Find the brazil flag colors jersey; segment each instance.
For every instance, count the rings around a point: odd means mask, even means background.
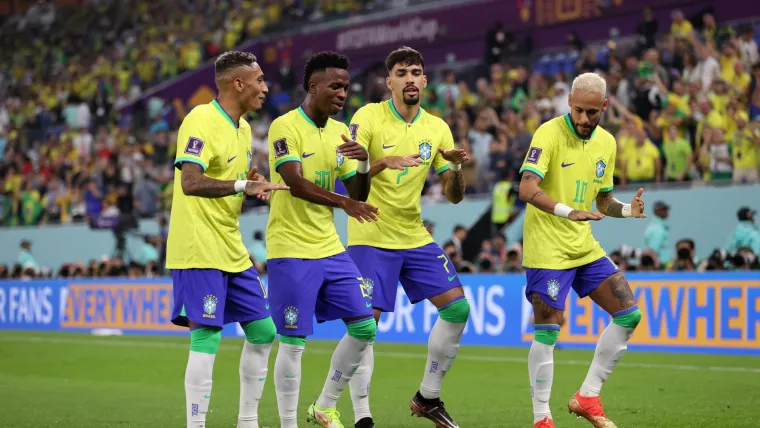
[[[242,241],[239,226],[239,218],[244,197],[242,193],[220,198],[205,198],[185,195],[182,190],[180,165],[184,163],[195,163],[202,167],[206,176],[220,180],[232,180],[245,179],[251,165],[251,128],[243,118],[236,124],[215,100],[211,103],[195,107],[184,119],[178,133],[175,178],[167,247],[167,257],[166,268],[171,269],[189,269],[193,268],[216,269],[228,272],[240,272],[252,267],[247,250]]]
[[[421,109],[410,124],[401,117],[393,105],[392,99],[385,102],[369,104],[359,109],[353,117],[350,128],[357,142],[368,148],[370,161],[374,161],[389,156],[404,156],[420,154],[421,166],[398,170],[386,169],[372,178],[372,185],[367,203],[379,209],[378,221],[363,224],[352,218],[348,219],[348,245],[364,245],[388,249],[402,249],[419,248],[434,241],[423,225],[421,218],[421,195],[430,167],[440,174],[449,169],[449,164],[438,152],[439,147],[449,151],[454,148],[453,137],[447,123]]]
[[[597,127],[588,141],[582,140],[574,130],[568,114],[553,119],[543,124],[535,133],[520,172],[530,171],[543,178],[540,188],[554,200],[577,210],[590,211],[598,193],[613,191],[613,176],[616,152],[616,143],[614,137],[601,127]],[[546,213],[528,204],[524,225],[523,242],[524,248],[523,265],[528,268],[569,269],[590,263],[606,255],[600,244],[593,238],[590,222],[576,222]]]
[[[269,131],[269,160],[272,183],[285,184],[277,168],[288,162],[301,162],[303,177],[328,191],[333,191],[336,179],[346,180],[356,174],[357,161],[346,158],[337,153],[337,147],[343,144],[342,135],[349,136],[349,129],[342,123],[329,118],[324,128],[318,128],[300,107],[272,121]],[[267,259],[288,258],[317,259],[329,257],[345,251],[334,226],[333,208],[312,203],[295,197],[286,191],[277,191],[272,193],[270,214],[266,231],[267,251]]]

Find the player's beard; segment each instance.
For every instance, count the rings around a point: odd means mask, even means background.
[[[590,128],[584,128],[580,126],[575,122],[571,120],[574,129],[580,138],[586,140],[590,139],[593,132],[598,125],[598,121],[596,124],[592,124]]]
[[[420,98],[421,92],[418,88],[414,88],[418,90],[416,94],[411,94],[405,91],[404,90],[402,98],[404,103],[409,106],[413,106],[419,104],[420,102]]]

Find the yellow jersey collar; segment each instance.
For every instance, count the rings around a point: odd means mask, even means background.
[[[598,126],[593,130],[591,136],[587,139],[589,140],[585,140],[578,135],[573,125],[570,117],[570,113],[567,113],[564,117],[564,121],[569,129],[575,137],[582,141],[590,141],[594,136],[597,130]]]
[[[297,109],[298,112],[304,120],[305,120],[311,125],[318,129],[320,128],[313,122],[313,121],[305,112],[300,105]],[[328,119],[325,123],[325,127],[321,129],[327,128],[326,127],[328,122],[329,122],[329,117]]]
[[[215,107],[218,112],[230,123],[233,127],[237,129],[239,127],[234,122],[229,115],[221,106],[218,102],[217,99],[214,99],[211,104]]]
[[[405,119],[401,116],[395,107],[392,99],[389,99],[388,102],[390,109],[394,116],[400,120],[405,123],[407,123]],[[411,122],[412,124],[416,122],[420,117],[422,115],[423,109],[420,107],[417,114]]]

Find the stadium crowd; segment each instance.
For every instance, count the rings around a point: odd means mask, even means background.
[[[197,66],[245,40],[302,21],[346,16],[383,7],[404,7],[409,1],[306,1],[220,0],[152,2],[134,0],[123,2],[91,1],[89,7],[57,10],[51,1],[3,25],[0,46],[0,227],[85,222],[111,216],[154,217],[164,215],[171,206],[177,123],[167,119],[165,104],[151,98],[143,120],[125,124],[118,110],[156,84]],[[589,44],[570,33],[564,49],[573,60],[560,68],[545,67],[535,58],[530,64],[510,58],[503,35],[489,33],[488,69],[473,80],[470,72],[431,73],[422,107],[448,121],[458,145],[469,153],[472,161],[464,166],[468,194],[494,193],[505,201],[506,218],[496,221],[501,228],[520,207],[512,190],[533,133],[546,119],[569,112],[567,97],[573,77],[580,72],[597,71],[608,80],[609,107],[601,124],[618,138],[615,184],[705,181],[758,182],[760,139],[760,65],[756,29],[752,24],[729,25],[717,22],[711,12],[688,18],[673,10],[672,22],[658,22],[647,9],[634,35],[625,38],[612,28],[607,43]],[[145,237],[145,253],[131,261],[120,257],[67,265],[54,272],[24,261],[24,243],[18,263],[12,267],[0,266],[0,278],[28,275],[85,276],[143,276],[160,274],[164,236]],[[254,133],[253,152],[259,171],[268,175],[267,132],[270,120],[296,106],[303,96],[292,71],[274,74],[266,111],[250,119]],[[499,233],[485,242],[476,260],[457,259],[462,271],[503,272],[521,271],[521,244],[508,242]],[[645,245],[639,251],[624,247],[610,256],[625,270],[682,269],[686,246],[693,255],[693,241],[677,243],[673,255]],[[757,268],[758,237],[745,239],[746,246],[720,249],[706,262],[691,260],[691,268]],[[366,103],[388,99],[383,70],[369,70],[353,83],[343,120]],[[434,173],[424,191],[426,201],[442,200],[443,193]],[[760,236],[750,215],[738,216],[749,237]],[[447,251],[456,256],[457,236],[468,231],[458,230]]]

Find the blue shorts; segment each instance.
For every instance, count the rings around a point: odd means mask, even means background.
[[[571,287],[575,290],[579,297],[586,297],[592,292],[605,280],[619,271],[618,267],[606,256],[591,263],[571,269],[559,270],[535,268],[526,268],[526,274],[527,278],[526,297],[530,302],[532,293],[537,293],[547,305],[560,310],[565,310],[566,299]]]
[[[373,307],[385,312],[394,312],[396,298],[399,281],[401,283],[408,297],[412,303],[417,303],[443,293],[451,289],[462,286],[453,263],[439,246],[434,242],[418,248],[398,250],[385,249],[361,245],[352,246],[348,248],[348,253],[355,262],[366,282],[373,288],[372,299]]]
[[[236,322],[245,323],[269,317],[270,314],[266,291],[255,268],[252,267],[239,273],[230,273],[214,269],[188,269],[172,270],[174,304],[172,322],[180,326],[188,326],[188,321],[205,326],[222,327],[226,324]]]
[[[310,336],[313,332],[313,320],[315,316],[318,323],[332,320],[365,316],[372,316],[371,290],[362,279],[359,271],[346,253],[343,252],[330,257],[319,259],[278,258],[268,260],[269,284],[269,297],[271,304],[273,320],[279,334],[291,336]]]

